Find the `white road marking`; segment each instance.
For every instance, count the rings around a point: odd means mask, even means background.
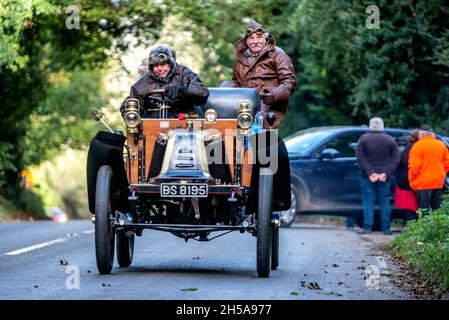
[[[6,255],[17,255],[31,251],[48,246],[58,243],[64,242],[68,240],[68,238],[61,238],[38,244],[24,248],[6,253]]]
[[[90,234],[95,232],[95,230],[93,229],[89,230],[88,230],[81,232],[85,234]]]

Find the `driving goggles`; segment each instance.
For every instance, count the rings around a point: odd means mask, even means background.
[[[149,65],[160,64],[168,61],[170,57],[167,55],[163,53],[161,53],[156,56],[150,56],[149,59]]]
[[[265,29],[261,27],[257,27],[256,29],[248,28],[246,31],[246,36],[251,36],[255,33],[257,35],[261,35],[265,33]]]

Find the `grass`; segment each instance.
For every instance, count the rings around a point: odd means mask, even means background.
[[[441,207],[437,210],[427,215],[423,216],[417,221],[412,221],[408,223],[404,232],[387,245],[394,255],[402,259],[409,265],[416,270],[436,289],[436,293],[439,294],[449,290],[449,197],[446,195]]]

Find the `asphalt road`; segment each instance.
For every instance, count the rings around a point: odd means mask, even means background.
[[[185,241],[170,234],[157,231],[146,230],[142,237],[137,237],[133,265],[128,268],[119,268],[116,263],[111,275],[99,275],[96,267],[94,247],[94,227],[88,220],[60,224],[53,222],[9,222],[0,224],[0,299],[143,299],[178,300],[246,300],[361,299],[411,299],[411,295],[400,290],[388,281],[391,274],[395,272],[395,266],[373,248],[393,237],[380,234],[360,235],[343,227],[330,227],[296,224],[287,229],[283,228],[280,233],[281,248],[279,269],[271,272],[270,278],[258,278],[256,270],[256,239],[248,233],[242,234],[234,232],[209,242]]]

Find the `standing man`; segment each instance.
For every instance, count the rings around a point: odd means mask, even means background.
[[[285,117],[289,99],[295,88],[296,84],[296,74],[291,60],[285,52],[280,48],[276,46],[276,42],[274,36],[266,31],[262,25],[253,20],[246,29],[244,37],[235,44],[236,50],[236,62],[234,68],[232,81],[227,81],[223,86],[242,87],[248,87],[253,88],[260,94],[262,105],[262,113],[272,112],[276,113],[276,121],[272,128],[277,128]]]
[[[439,208],[441,201],[442,190],[444,183],[445,177],[449,169],[449,152],[445,144],[441,141],[437,140],[430,126],[424,125],[420,127],[418,134],[419,140],[415,143],[411,149],[409,157],[409,178],[411,188],[415,190],[417,196],[419,209],[428,210],[435,210]]]
[[[363,230],[359,233],[371,233],[374,222],[374,206],[377,196],[380,208],[381,228],[384,234],[391,234],[390,227],[390,219],[391,215],[390,200],[391,192],[390,177],[395,170],[400,160],[400,155],[397,144],[393,138],[384,132],[384,124],[382,119],[376,117],[371,119],[369,125],[370,131],[361,136],[358,142],[356,150],[356,154],[361,170],[360,182],[363,206]]]
[[[200,77],[188,68],[177,63],[176,64],[175,55],[170,47],[159,45],[150,52],[148,60],[148,71],[131,87],[130,94],[122,103],[120,110],[123,117],[126,99],[131,98],[135,98],[140,101],[141,111],[141,117],[147,117],[154,118],[158,117],[158,112],[147,110],[153,108],[147,98],[149,91],[157,89],[164,89],[167,96],[171,99],[170,108],[168,112],[169,117],[178,117],[179,113],[195,113],[194,104],[200,105],[205,104],[209,95],[209,91],[206,86],[202,83]]]

